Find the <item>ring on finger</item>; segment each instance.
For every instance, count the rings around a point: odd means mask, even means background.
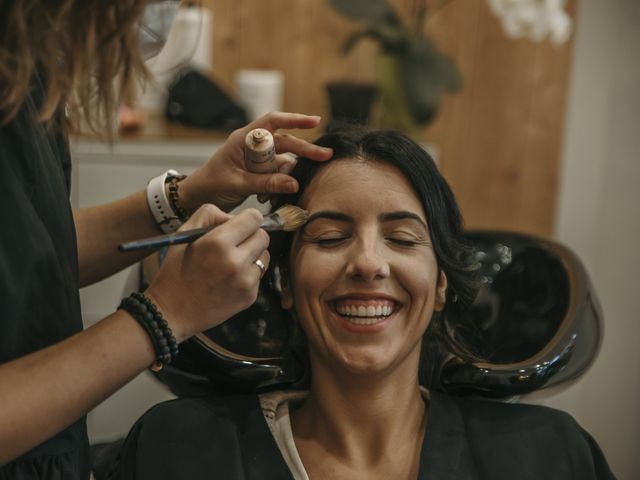
[[[264,274],[266,270],[266,266],[262,260],[258,258],[253,263],[259,268],[261,272],[260,276],[262,277]]]

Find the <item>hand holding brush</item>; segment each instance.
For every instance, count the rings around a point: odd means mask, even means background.
[[[120,244],[117,248],[122,252],[126,252],[144,249],[157,249],[162,247],[176,244],[191,243],[216,227],[214,225],[200,228],[180,231],[174,233],[156,236],[124,243]],[[274,212],[265,216],[260,228],[269,231],[295,231],[304,225],[308,218],[308,211],[292,205],[284,205]]]

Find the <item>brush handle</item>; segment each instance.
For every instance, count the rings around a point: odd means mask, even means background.
[[[145,249],[149,250],[156,249],[166,246],[177,244],[188,243],[192,242],[200,237],[214,228],[213,226],[209,226],[200,228],[151,237],[139,240],[123,243],[118,246],[119,251],[126,252]]]
[[[119,251],[126,252],[146,249],[147,250],[154,250],[166,246],[178,244],[191,243],[216,227],[214,226],[204,227],[151,237],[144,239],[123,243],[118,246]],[[264,217],[261,228],[267,231],[278,231],[283,230],[283,225],[279,217],[275,212]]]

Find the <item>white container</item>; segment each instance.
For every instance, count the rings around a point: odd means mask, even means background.
[[[238,99],[246,109],[249,119],[254,120],[271,111],[281,111],[283,107],[284,76],[282,72],[277,70],[253,70],[243,69],[237,71],[235,75],[236,94]]]
[[[190,6],[179,7],[166,43],[162,50],[156,58],[151,60],[147,63],[153,71],[161,74],[187,65],[193,66],[205,71],[211,70],[212,64],[211,54],[212,50],[212,16],[211,11],[205,8]]]
[[[146,62],[153,76],[152,80],[146,87],[139,101],[139,106],[151,111],[164,110],[169,84],[180,69],[188,66],[197,69],[206,74],[212,70],[213,24],[213,16],[211,11],[206,8],[191,6],[179,7],[166,43],[158,55],[150,59]]]
[[[275,147],[272,134],[267,129],[257,128],[248,132],[245,138],[245,165],[248,170],[257,173],[271,173],[277,171],[275,163]]]

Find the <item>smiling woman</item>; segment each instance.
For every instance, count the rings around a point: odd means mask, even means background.
[[[285,203],[297,204],[311,213],[306,226],[295,233],[272,235],[269,281],[279,292],[282,306],[305,333],[311,376],[304,390],[274,391],[258,395],[226,396],[177,400],[154,408],[137,423],[125,443],[120,470],[121,478],[200,478],[215,472],[224,479],[248,478],[441,479],[479,478],[613,479],[605,460],[593,439],[567,414],[547,408],[450,397],[420,386],[419,374],[424,338],[436,333],[446,315],[451,320],[472,303],[475,291],[471,250],[464,241],[461,218],[453,194],[426,152],[405,136],[389,131],[371,132],[359,129],[336,131],[321,138],[317,143],[334,149],[334,160],[320,166],[301,158],[292,173],[300,185],[299,193],[275,199],[273,210]]]
[[[417,362],[420,355],[420,340],[428,325],[433,311],[441,311],[446,303],[447,274],[439,269],[432,243],[425,210],[410,183],[397,167],[385,162],[365,160],[358,157],[349,157],[343,161],[332,162],[316,174],[298,204],[310,212],[309,222],[293,240],[286,284],[283,291],[283,306],[294,310],[309,341],[314,377],[323,367],[360,373],[395,370]],[[418,378],[412,371],[407,377]],[[406,362],[407,357],[412,357],[414,361]]]

